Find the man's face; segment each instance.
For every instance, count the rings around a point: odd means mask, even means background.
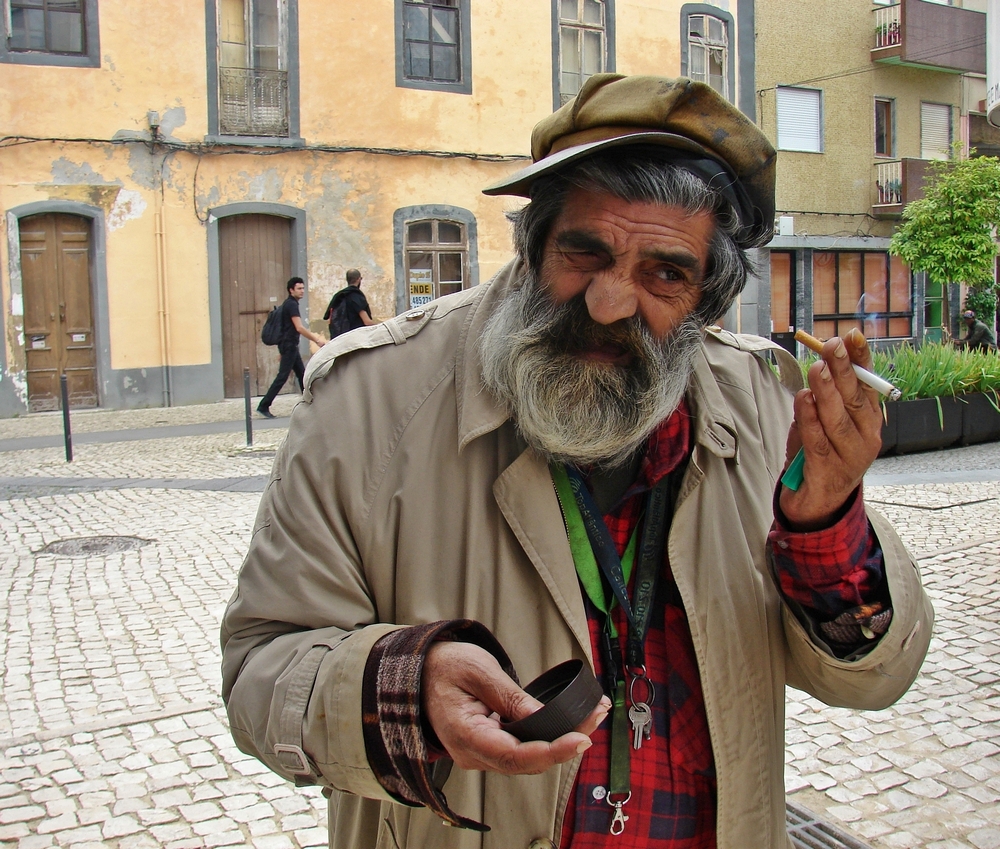
[[[557,305],[582,294],[591,319],[605,326],[637,315],[657,340],[662,340],[698,306],[714,227],[714,217],[708,212],[690,214],[679,208],[649,203],[632,203],[606,194],[575,188],[568,195],[562,212],[555,220],[543,250],[541,279]],[[620,355],[612,350],[591,350],[581,354],[595,362],[619,363]]]
[[[677,406],[685,393],[701,337],[701,328],[691,314],[698,302],[714,225],[712,216],[649,204],[633,204],[600,194],[575,189],[551,230],[538,271],[528,270],[521,284],[499,303],[479,343],[486,387],[508,405],[525,440],[551,459],[583,465],[597,463],[612,467],[626,461]]]
[[[290,294],[297,300],[301,300],[304,296],[305,292],[305,288],[304,283],[300,282],[294,285],[290,290]]]

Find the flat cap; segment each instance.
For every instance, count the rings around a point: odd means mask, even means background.
[[[611,148],[635,146],[662,152],[664,160],[691,171],[730,200],[744,228],[739,240],[743,246],[764,244],[774,232],[776,151],[755,123],[706,84],[685,78],[598,74],[587,79],[577,96],[535,126],[531,141],[532,164],[484,190],[486,194],[530,197],[535,179],[556,172],[581,159]]]

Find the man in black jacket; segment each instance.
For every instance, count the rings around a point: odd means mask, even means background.
[[[356,267],[348,270],[346,276],[347,286],[334,295],[324,315],[324,320],[329,322],[331,339],[343,332],[363,326],[369,326],[376,323],[371,317],[371,311],[366,298],[360,288],[362,280],[361,272]],[[343,303],[344,319],[338,321],[336,315],[338,307]]]
[[[303,384],[304,364],[299,351],[299,336],[303,336],[321,346],[327,341],[304,326],[300,316],[299,302],[305,295],[305,286],[302,277],[291,277],[286,285],[288,296],[281,307],[281,336],[278,347],[281,358],[278,373],[267,392],[258,404],[257,410],[264,418],[275,418],[269,409],[271,403],[282,388],[290,375],[294,371],[301,391]]]

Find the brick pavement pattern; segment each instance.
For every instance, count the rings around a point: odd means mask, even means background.
[[[326,845],[325,801],[315,788],[295,788],[234,748],[220,701],[218,624],[246,548],[262,481],[284,430],[260,431],[249,450],[242,432],[79,446],[70,465],[59,448],[0,452],[0,658],[0,847],[118,847],[128,849],[240,846],[280,849]],[[890,517],[918,558],[939,617],[929,657],[913,689],[889,711],[863,713],[827,707],[789,690],[786,782],[791,798],[876,847],[1000,849],[1000,527],[1000,445],[878,460],[865,495]],[[87,432],[239,419],[243,402],[223,405],[80,415]],[[59,432],[55,416],[0,422],[0,439]],[[72,551],[73,541],[88,537],[129,538],[107,553]],[[958,469],[976,483],[933,482]],[[906,478],[919,482],[879,485],[879,475]],[[229,481],[243,479],[252,491],[229,491]],[[295,402],[281,395],[278,406]]]

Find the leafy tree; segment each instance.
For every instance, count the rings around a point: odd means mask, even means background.
[[[903,259],[913,270],[926,272],[931,280],[942,285],[946,293],[949,283],[964,282],[973,289],[975,303],[996,303],[996,286],[994,278],[994,264],[997,253],[996,234],[1000,221],[1000,159],[993,157],[962,158],[957,144],[950,160],[930,163],[925,181],[923,198],[907,204],[903,211],[903,221],[890,241],[889,252]],[[947,296],[944,301],[944,325],[951,328]]]

